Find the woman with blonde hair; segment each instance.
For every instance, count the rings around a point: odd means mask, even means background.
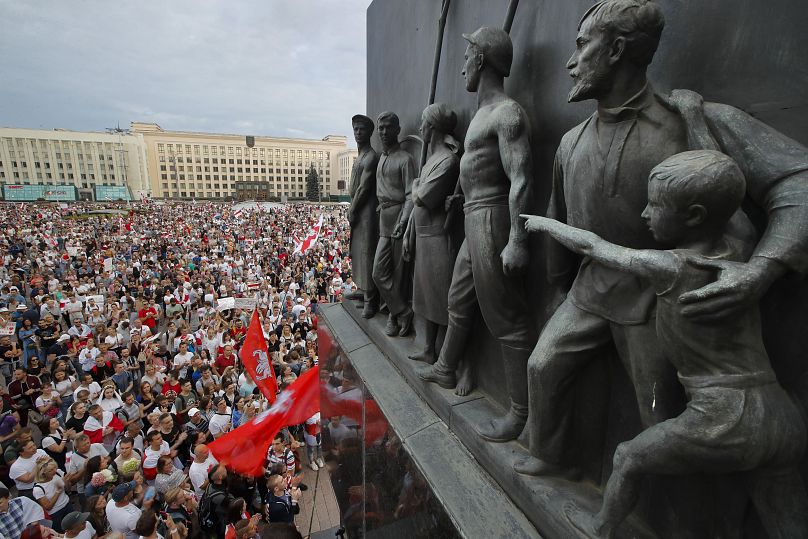
[[[59,533],[64,533],[61,524],[62,518],[72,510],[64,481],[64,472],[58,469],[57,463],[51,458],[41,460],[37,463],[34,486],[32,492],[33,496],[43,509],[49,514],[53,529]]]

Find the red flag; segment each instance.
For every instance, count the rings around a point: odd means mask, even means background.
[[[269,359],[268,350],[257,309],[255,309],[240,353],[241,361],[258,387],[271,404],[275,402],[278,387],[273,367]]]
[[[300,424],[319,411],[319,367],[316,366],[307,371],[279,395],[275,403],[266,411],[257,416],[247,423],[225,434],[208,445],[210,451],[220,463],[224,464],[227,468],[240,474],[256,477],[263,475],[267,452],[272,441],[279,430],[285,426]]]

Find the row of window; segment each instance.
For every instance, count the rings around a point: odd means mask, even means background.
[[[219,164],[219,158],[203,158],[197,157],[194,159],[190,157],[186,158],[180,157],[169,157],[167,161],[165,156],[160,156],[158,160],[162,163],[168,162],[189,163]],[[259,160],[252,160],[252,164],[249,159],[244,160],[240,159],[226,159],[222,158],[220,164],[255,165],[259,165]],[[309,160],[305,165],[307,169],[314,165],[316,166],[330,168],[330,163],[328,162]],[[289,167],[289,159],[283,160],[283,166]],[[298,160],[297,167],[303,167],[305,162]],[[268,161],[261,159],[260,165],[265,166]],[[271,158],[269,162],[270,167],[275,164]],[[281,166],[281,162],[279,159],[276,165]],[[290,166],[295,166],[294,160]]]
[[[234,146],[196,145],[173,143],[157,143],[157,149],[158,153],[183,154],[219,155],[222,156],[228,155],[247,156],[251,155],[264,157],[266,155],[272,156],[273,152],[277,156],[294,156],[296,151],[299,157],[317,156],[321,159],[330,159],[330,151],[304,150],[291,150],[275,148],[254,148]]]
[[[4,141],[7,147],[11,150],[15,145],[21,151],[23,150],[27,141],[33,149],[38,145],[42,148],[62,148],[69,151],[72,147],[80,148],[83,147],[90,151],[95,146],[98,151],[105,149],[111,150],[113,145],[111,142],[64,141],[50,139],[26,139],[20,138],[4,137]],[[116,145],[120,145],[118,142]]]
[[[286,182],[290,181],[290,176],[265,176],[261,177],[257,176],[239,176],[238,178],[234,175],[229,175],[230,181],[281,181],[281,179]],[[221,180],[225,181],[228,180],[228,175],[224,174],[221,175],[217,174],[204,174],[204,180],[208,181],[212,180],[216,181]],[[180,174],[172,173],[170,177],[175,180],[185,180],[194,181],[194,175],[181,173]],[[320,183],[330,183],[330,178],[327,174],[326,177],[319,176]],[[307,178],[291,176],[291,181],[304,182]],[[162,173],[160,178],[164,181],[169,179],[169,173]],[[199,182],[203,180],[203,174],[197,174],[195,179]]]
[[[56,179],[63,180],[74,180],[74,173],[62,174],[53,175],[50,173],[45,173],[44,178],[42,172],[36,173],[36,178],[40,180],[46,179],[49,180]],[[96,176],[93,172],[88,174],[83,173],[79,175],[82,180],[95,180]],[[20,173],[15,171],[12,175],[13,179],[17,180],[20,179],[27,180],[23,183],[27,183],[29,176],[25,175],[20,176]],[[115,174],[100,174],[101,179],[105,180],[109,179],[114,181],[116,177]],[[4,179],[7,177],[5,171],[0,170],[0,179]]]
[[[292,176],[296,174],[301,176],[308,175],[308,170],[301,169],[273,168],[268,169],[261,167],[260,173],[264,174],[268,173],[273,174],[290,174],[290,169]],[[248,174],[252,173],[257,174],[259,173],[259,167],[248,168],[240,167],[229,167],[229,172],[233,173],[237,172],[241,174],[245,172]],[[163,173],[169,170],[173,172],[185,172],[186,168],[182,165],[176,166],[172,164],[169,168],[165,165],[160,165],[160,169]],[[320,176],[330,176],[330,170],[323,171],[321,168],[318,172]],[[213,166],[212,170],[215,174],[220,171],[220,167]],[[212,168],[205,165],[204,172],[211,172]],[[194,172],[194,167],[188,165],[187,172]],[[203,168],[200,166],[196,166],[196,172],[203,172]],[[222,172],[228,172],[228,167],[221,167]]]

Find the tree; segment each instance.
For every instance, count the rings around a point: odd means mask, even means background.
[[[310,201],[319,201],[320,197],[319,176],[313,164],[312,163],[306,179],[306,198]]]

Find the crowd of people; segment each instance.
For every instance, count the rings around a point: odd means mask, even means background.
[[[299,510],[302,466],[323,467],[319,413],[300,425],[282,429],[267,453],[265,477],[241,477],[216,462],[207,445],[258,415],[270,405],[237,358],[254,308],[258,308],[280,391],[318,362],[317,306],[355,292],[348,255],[349,227],[343,205],[269,205],[237,210],[231,205],[207,203],[139,204],[97,212],[99,206],[79,203],[68,206],[52,204],[5,204],[0,219],[0,369],[3,378],[0,423],[3,462],[0,492],[0,538],[50,536],[70,538],[177,538],[212,536],[240,539],[262,537],[295,537],[294,516]],[[295,244],[311,230],[323,215],[320,239],[306,253],[295,253]]]

